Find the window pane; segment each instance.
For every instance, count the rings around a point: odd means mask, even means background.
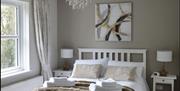
[[[13,67],[17,66],[17,55],[16,57],[17,54],[16,50],[17,48],[16,43],[17,45],[16,40],[17,39],[2,39],[1,37],[1,69],[10,68],[8,67]]]
[[[16,35],[16,6],[11,5],[1,4],[1,35]]]

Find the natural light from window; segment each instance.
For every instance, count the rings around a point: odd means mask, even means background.
[[[18,2],[15,0],[6,1],[3,0],[2,4],[1,2],[1,76],[12,74],[29,69],[29,22],[28,9],[26,8],[26,4]]]
[[[17,59],[18,59],[17,55],[18,55],[17,49],[18,45],[18,32],[16,32],[17,25],[16,21],[17,23],[16,16],[16,6],[11,5],[7,5],[3,4],[1,6],[1,69],[6,69],[12,67],[17,67],[18,65]]]

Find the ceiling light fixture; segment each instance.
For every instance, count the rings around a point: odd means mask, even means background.
[[[88,4],[89,3],[93,2],[91,1],[93,0],[66,0],[67,3],[68,1],[69,6],[72,6],[72,9],[81,9],[85,8]]]

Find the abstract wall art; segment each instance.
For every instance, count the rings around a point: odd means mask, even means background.
[[[124,3],[119,3],[101,4],[96,4],[95,7],[95,39],[98,41],[131,41],[131,37],[132,23],[132,3],[130,2],[122,2]]]

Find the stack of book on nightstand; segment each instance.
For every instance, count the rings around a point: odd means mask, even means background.
[[[50,81],[45,81],[43,85],[43,87],[51,87],[64,86],[75,86],[75,82],[74,81],[70,81],[66,78],[68,77],[53,77],[48,80]]]

